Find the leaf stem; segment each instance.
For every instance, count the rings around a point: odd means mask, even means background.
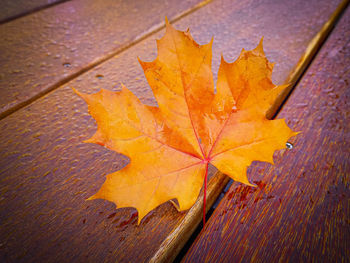
[[[204,189],[203,206],[203,228],[205,227],[206,219],[205,220],[206,214],[206,200],[207,184],[208,168],[208,162],[206,162],[206,169],[204,181]]]

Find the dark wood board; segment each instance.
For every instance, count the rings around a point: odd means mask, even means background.
[[[350,153],[349,149],[350,133],[349,119],[350,115],[349,101],[350,97],[349,83],[350,79],[350,51],[349,47],[350,31],[350,10],[349,7],[335,29],[277,117],[287,119],[289,126],[302,133],[291,139],[294,149],[281,151],[275,157],[275,166],[255,162],[249,172],[249,176],[259,187],[253,188],[234,183],[215,211],[206,227],[200,234],[182,262],[349,262],[350,254],[350,228],[349,224],[350,206]]]
[[[107,174],[122,168],[129,161],[124,157],[96,145],[83,144],[82,141],[92,135],[96,128],[83,101],[72,93],[71,86],[85,92],[97,91],[100,87],[117,90],[121,81],[146,103],[155,103],[136,58],[138,56],[145,60],[155,59],[155,38],[159,38],[164,32],[159,32],[82,75],[26,107],[12,114],[0,121],[0,168],[0,185],[1,197],[0,204],[1,236],[0,258],[10,261],[27,262],[62,262],[131,261],[148,261],[158,250],[159,246],[184,219],[185,213],[177,213],[170,203],[164,204],[148,215],[138,227],[135,211],[131,208],[116,210],[113,204],[103,200],[84,201],[98,190]],[[328,19],[339,2],[313,1],[307,4],[302,1],[291,3],[287,0],[283,3],[272,1],[258,2],[252,1],[244,2],[223,0],[210,3],[178,21],[174,26],[180,29],[185,29],[190,26],[195,39],[202,44],[209,42],[214,35],[213,70],[216,75],[221,51],[227,60],[237,57],[241,48],[252,49],[259,42],[261,35],[265,35],[265,48],[268,58],[276,62],[275,81],[281,83],[293,69],[310,41]],[[244,31],[239,28],[250,28]]]
[[[31,1],[25,0],[2,0],[0,6],[1,10],[0,15],[0,23],[9,22],[9,21],[20,17],[39,10],[50,7],[54,5],[55,5],[68,0],[29,0]]]
[[[154,1],[92,0],[77,0],[63,3],[4,24],[0,25],[0,117],[3,117],[34,100],[84,71],[90,68],[146,36],[151,32],[160,28],[166,15],[171,20],[178,17],[194,9],[199,5],[203,4],[203,0],[179,1],[175,0],[165,1],[158,0]]]

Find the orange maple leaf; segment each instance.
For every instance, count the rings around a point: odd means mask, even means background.
[[[273,163],[273,154],[275,150],[284,148],[288,139],[297,134],[290,130],[283,119],[269,120],[265,117],[268,109],[285,86],[277,86],[272,83],[271,76],[273,65],[269,63],[263,51],[262,40],[254,50],[242,51],[238,59],[233,63],[228,63],[222,58],[217,81],[217,93],[214,92],[213,76],[211,71],[212,43],[200,45],[195,42],[188,31],[184,32],[175,30],[166,19],[166,32],[164,37],[157,41],[158,57],[152,62],[140,62],[157,101],[159,107],[153,107],[142,104],[135,95],[122,85],[122,90],[118,92],[102,90],[94,94],[77,93],[87,102],[90,113],[97,122],[98,130],[87,142],[96,143],[128,156],[132,161],[125,168],[108,175],[105,182],[99,191],[89,199],[102,198],[113,202],[119,207],[136,207],[139,217],[138,223],[150,211],[161,204],[172,199],[178,199],[178,205],[174,203],[179,211],[187,210],[194,204],[204,183],[206,192],[208,164],[212,164],[222,172],[236,181],[250,185],[246,175],[247,167],[255,160]]]

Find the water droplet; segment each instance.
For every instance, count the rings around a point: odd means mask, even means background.
[[[289,142],[288,143],[287,141],[286,146],[288,149],[293,149],[293,144]]]
[[[298,103],[300,104],[296,104],[295,107],[298,108],[304,108],[308,106],[308,104],[306,103]]]
[[[72,65],[68,62],[64,63],[63,62],[63,66],[66,68],[72,67],[70,66]]]
[[[99,74],[95,76],[97,77],[95,78],[102,79],[104,76],[100,74]]]

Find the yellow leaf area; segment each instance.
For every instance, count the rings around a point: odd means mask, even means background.
[[[209,162],[235,181],[250,185],[246,173],[247,167],[255,160],[273,163],[273,154],[275,150],[284,148],[288,139],[297,134],[289,129],[283,119],[269,120],[265,117],[267,111],[278,95],[286,87],[274,85],[271,80],[273,66],[267,59],[263,51],[262,41],[254,50],[248,51],[243,50],[236,62],[228,63],[222,58],[218,74],[217,89],[215,94],[211,68],[212,50],[212,41],[205,45],[200,45],[195,42],[188,31],[184,32],[175,30],[166,19],[166,32],[163,38],[157,41],[158,57],[152,62],[140,62],[150,86],[158,103],[158,107],[153,107],[142,104],[134,94],[122,85],[122,91],[116,92],[102,90],[94,94],[77,93],[87,102],[90,113],[97,122],[98,130],[87,142],[96,143],[127,156],[132,160],[125,168],[108,175],[101,189],[89,199],[102,198],[113,202],[119,207],[136,207],[140,221],[150,211],[166,201],[178,199],[178,206],[174,203],[179,211],[187,210],[195,203],[204,182],[206,186],[208,166]]]

